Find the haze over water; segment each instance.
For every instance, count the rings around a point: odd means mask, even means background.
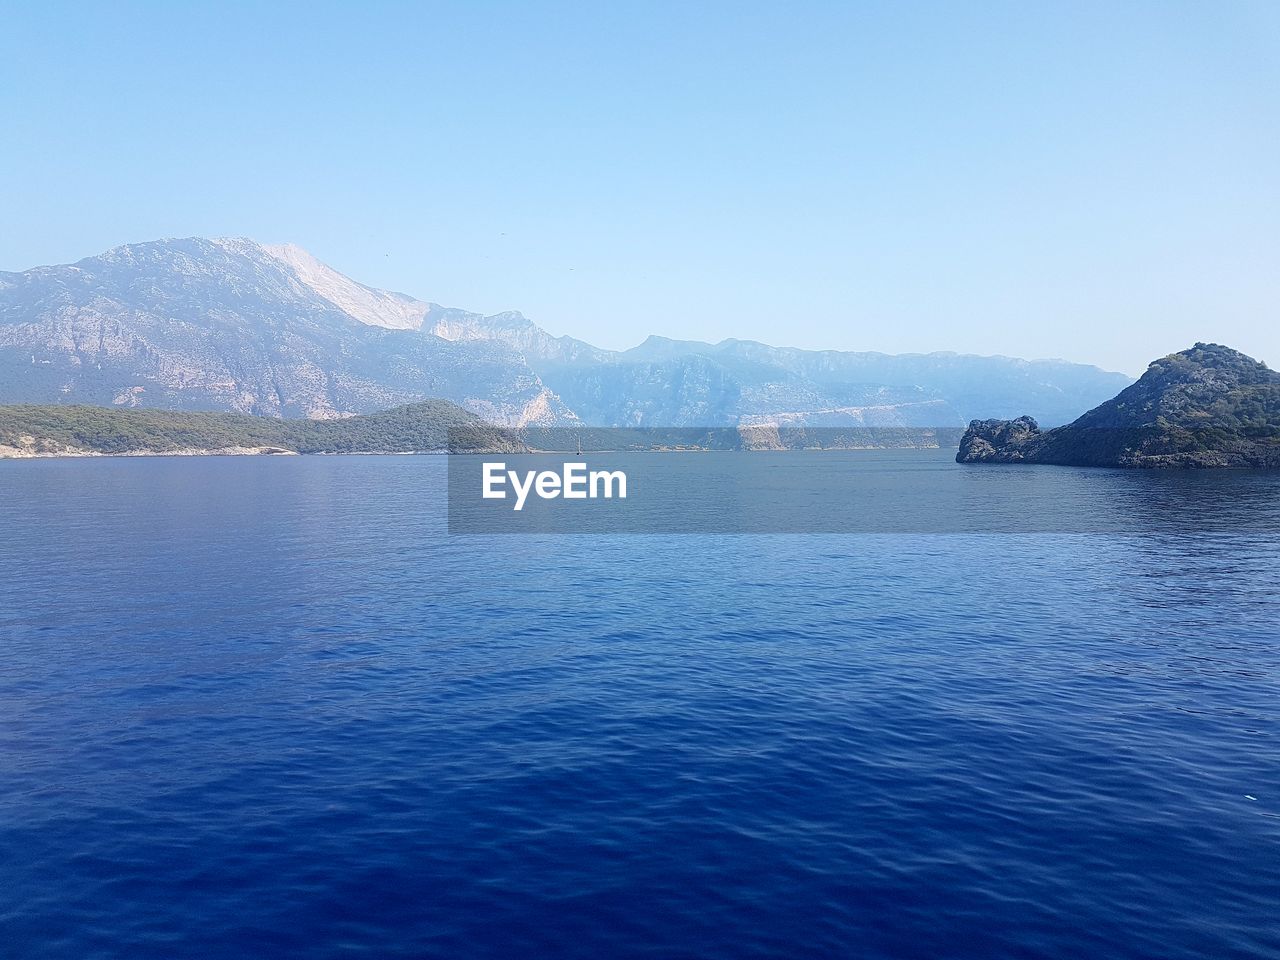
[[[1280,548],[1274,526],[1243,520],[1238,532],[1020,535],[448,536],[444,457],[100,459],[0,463],[0,938],[14,957],[896,957],[1280,958],[1280,651],[1275,594]],[[1053,498],[1055,468],[1036,468],[1047,499],[1098,515],[1122,500],[1140,510],[1142,485],[1170,482],[1151,473],[1097,471],[1068,498]],[[1198,487],[1205,516],[1240,516],[1230,472]],[[962,470],[927,451],[905,456],[903,473]],[[1028,476],[1014,468],[986,472],[993,497]]]

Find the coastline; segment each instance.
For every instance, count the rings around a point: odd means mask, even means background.
[[[0,445],[0,460],[61,459],[112,457],[146,457],[169,456],[185,457],[202,456],[246,456],[277,455],[296,456],[301,455],[296,451],[274,447],[232,447],[207,449],[199,448],[181,448],[170,450],[151,450],[139,449],[115,452],[106,452],[62,445],[56,449],[37,449],[33,444],[21,446]]]

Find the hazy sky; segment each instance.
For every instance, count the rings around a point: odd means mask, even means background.
[[[1177,2],[689,3],[226,4],[7,4],[0,20],[0,270],[75,260],[125,242],[194,234],[295,242],[360,281],[479,311],[520,310],[549,329],[616,348],[653,334],[713,340],[732,336],[807,347],[1057,356],[1136,373],[1151,359],[1201,339],[1225,342],[1280,366],[1280,3]]]

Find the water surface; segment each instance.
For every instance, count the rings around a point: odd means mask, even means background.
[[[1276,597],[1280,542],[1265,530],[1131,534],[752,536],[448,536],[443,457],[0,461],[0,936],[5,956],[74,958],[409,957],[1002,957],[1181,958],[1280,957],[1280,621]],[[1171,482],[1151,474],[1105,472],[1081,511],[1150,502],[1142,486]],[[1217,478],[1196,495],[1219,517],[1239,508],[1232,482]],[[936,452],[904,456],[902,470],[950,470]]]

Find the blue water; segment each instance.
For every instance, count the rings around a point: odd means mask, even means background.
[[[474,537],[446,535],[442,457],[0,461],[0,955],[13,958],[486,957],[1280,958],[1280,541],[1259,531],[1201,536],[1038,535]],[[1151,473],[1094,473],[1099,504],[1138,495]]]

